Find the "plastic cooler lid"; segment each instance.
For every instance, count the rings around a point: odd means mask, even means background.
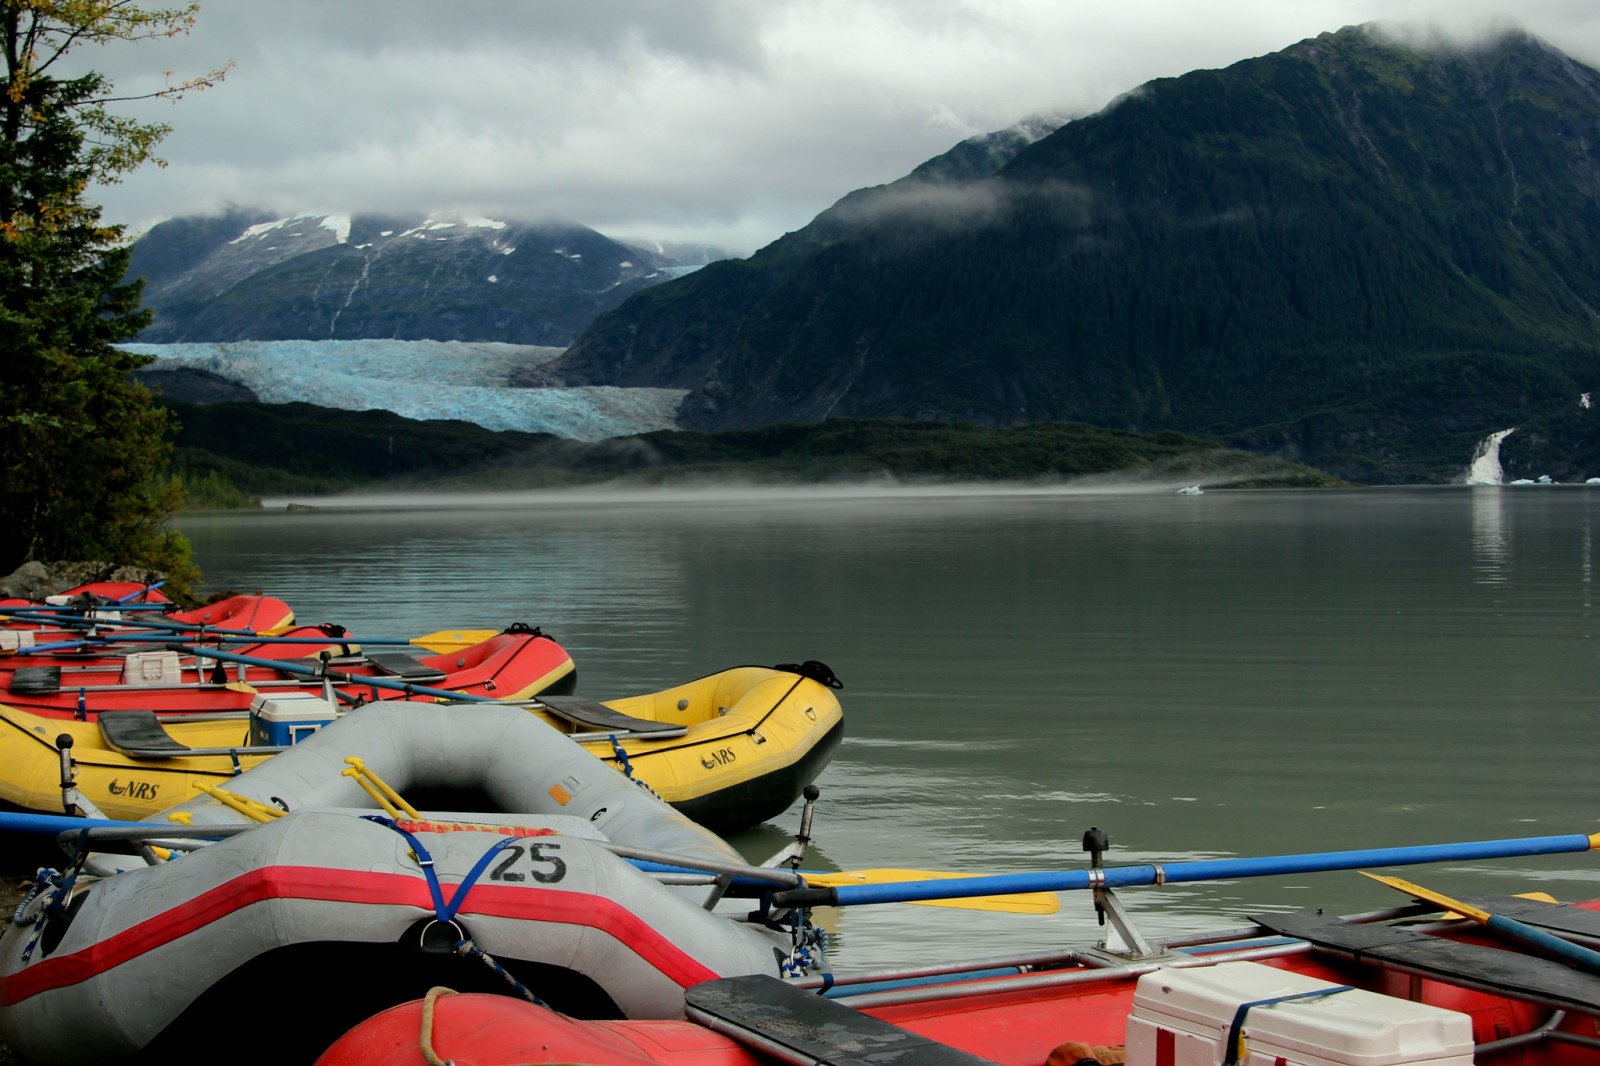
[[[1329,994],[1251,1007],[1244,1020],[1246,1044],[1259,1052],[1265,1045],[1303,1057],[1379,1066],[1459,1056],[1470,1063],[1473,1051],[1471,1018],[1465,1014],[1359,989],[1350,989]],[[1252,962],[1231,962],[1209,967],[1161,970],[1142,976],[1137,985],[1132,1017],[1186,1032],[1225,1039],[1241,1004],[1341,987],[1333,983]]]

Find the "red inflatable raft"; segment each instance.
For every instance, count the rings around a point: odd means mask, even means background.
[[[1117,959],[1093,950],[985,966],[986,977],[939,967],[836,984],[829,993],[760,975],[713,981],[688,990],[688,1021],[580,1021],[513,997],[434,990],[428,997],[386,1010],[351,1030],[318,1058],[318,1066],[397,1066],[444,1060],[460,1064],[581,1063],[614,1066],[771,1066],[775,1063],[894,1063],[898,1066],[1081,1066],[1085,1061],[1147,1066],[1293,1066],[1297,1064],[1368,1066],[1595,1066],[1600,1063],[1600,976],[1483,939],[1463,922],[1423,919],[1410,907],[1408,923],[1352,922],[1311,913],[1270,916],[1252,939],[1195,938],[1148,958]],[[1579,939],[1600,936],[1600,903],[1564,906],[1496,896],[1488,905],[1527,924]]]
[[[93,720],[103,713],[135,709],[163,714],[247,711],[256,695],[263,692],[322,691],[325,683],[348,702],[396,699],[434,699],[443,691],[455,696],[506,699],[571,692],[577,675],[567,650],[537,629],[518,625],[463,649],[417,656],[417,648],[360,648],[349,638],[316,626],[292,628],[260,643],[216,651],[192,645],[184,652],[157,644],[119,656],[11,657],[0,670],[0,704],[41,716],[62,719]]]

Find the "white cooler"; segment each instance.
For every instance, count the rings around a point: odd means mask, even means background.
[[[339,708],[315,693],[287,691],[274,694],[259,693],[253,697],[250,709],[250,744],[258,746],[291,746],[340,717]]]
[[[1356,989],[1335,990],[1343,986],[1252,962],[1230,962],[1207,967],[1160,970],[1140,977],[1126,1035],[1128,1066],[1221,1066],[1229,1060],[1229,1035],[1244,1009],[1238,1028],[1242,1046],[1233,1060],[1243,1066],[1395,1066],[1402,1063],[1435,1066],[1470,1066],[1473,1060],[1472,1022],[1467,1014]]]

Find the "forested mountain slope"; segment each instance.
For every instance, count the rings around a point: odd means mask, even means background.
[[[1504,447],[1595,452],[1595,416],[1580,398],[1600,385],[1600,74],[1521,32],[1471,46],[1412,47],[1356,26],[1221,69],[1156,81],[1024,148],[994,176],[955,185],[910,181],[842,201],[809,227],[755,254],[640,293],[596,322],[552,369],[572,382],[690,388],[679,423],[708,430],[841,416],[964,419],[995,425],[1059,419],[1130,429],[1204,432],[1359,477],[1428,476],[1469,459],[1472,444],[1497,428],[1522,427]]]

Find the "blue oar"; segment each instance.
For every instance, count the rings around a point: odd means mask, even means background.
[[[29,833],[56,836],[70,847],[72,836],[93,829],[88,838],[94,842],[159,838],[188,839],[207,839],[235,835],[252,827],[257,823],[189,825],[79,818],[71,816],[0,812],[0,832]],[[858,876],[852,872],[818,872],[749,866],[745,864],[696,859],[618,845],[605,841],[594,841],[598,846],[606,848],[645,872],[654,874],[703,876],[720,874],[731,879],[731,883],[749,889],[750,896],[778,885],[795,885],[802,875],[809,878]],[[1047,905],[1038,899],[1016,902],[1010,897],[998,900],[981,898],[952,901],[926,901],[936,905],[1018,913],[1054,913],[1054,896]],[[861,871],[868,875],[880,871]]]
[[[82,818],[66,815],[50,815],[39,813],[17,812],[0,812],[0,832],[50,835],[96,827],[124,827],[133,823],[115,820]]]
[[[204,633],[192,633],[191,639],[204,639],[205,643],[252,645],[276,644],[341,645],[356,644],[380,646],[413,644],[424,638],[357,638],[346,635],[332,636],[303,636],[297,637],[262,635],[209,630]],[[130,628],[125,630],[59,643],[19,649],[19,654],[83,649],[107,643],[129,643],[148,644],[170,639],[175,634],[166,630],[144,630]]]
[[[201,632],[226,636],[255,637],[261,635],[252,630],[208,626],[195,623],[167,622],[143,619],[128,623],[108,623],[102,619],[74,619],[17,612],[12,616],[17,620],[31,623],[53,625],[60,627],[99,628],[111,624],[123,631],[147,631],[152,634]]]
[[[25,812],[0,812],[0,832],[57,836],[63,833],[77,832],[89,829],[132,829],[159,830],[173,836],[186,835],[204,836],[208,834],[238,832],[230,825],[188,827],[175,823],[168,824],[92,818]]]
[[[85,650],[114,643],[153,644],[172,639],[175,633],[151,630],[102,634],[95,637],[19,648],[10,654],[15,656],[44,655]],[[220,637],[215,643],[254,645],[272,643],[287,644],[300,643],[321,645],[363,643],[345,638],[274,638],[272,637]],[[189,635],[192,639],[199,639],[204,635],[197,633]],[[391,643],[386,640],[366,643]],[[408,643],[400,640],[392,643]]]
[[[1506,916],[1491,913],[1400,878],[1380,875],[1362,871],[1364,875],[1426,902],[1434,903],[1475,922],[1501,937],[1535,948],[1591,973],[1600,973],[1600,953]]]
[[[166,648],[198,657],[265,667],[314,680],[327,680],[339,683],[387,689],[448,700],[493,703],[501,702],[491,697],[479,696],[450,690],[429,687],[382,677],[330,670],[319,666],[306,666],[295,662],[240,655],[209,648],[189,645],[169,644]]]
[[[359,637],[347,634],[316,636],[283,636],[246,631],[209,629],[199,633],[200,627],[186,627],[194,632],[148,629],[142,623],[136,626],[119,627],[118,631],[65,641],[20,648],[8,654],[20,656],[83,650],[109,643],[153,644],[181,635],[208,643],[251,645],[279,644],[393,646],[415,646],[440,652],[458,650],[487,640],[501,631],[460,629],[445,630],[410,638],[388,637]]]
[[[989,876],[949,880],[929,880],[788,890],[774,894],[773,903],[779,906],[842,906],[1022,892],[1077,890],[1232,879],[1357,869],[1368,866],[1394,866],[1581,852],[1600,848],[1600,835],[1572,834],[1472,842],[1215,860]]]
[[[97,611],[112,610],[120,614],[135,613],[162,613],[175,609],[178,605],[168,602],[154,604],[132,603],[108,603],[103,602],[83,605],[66,605],[32,604],[0,607],[0,616],[17,620],[45,620],[59,624],[93,624],[98,621],[87,616]]]

